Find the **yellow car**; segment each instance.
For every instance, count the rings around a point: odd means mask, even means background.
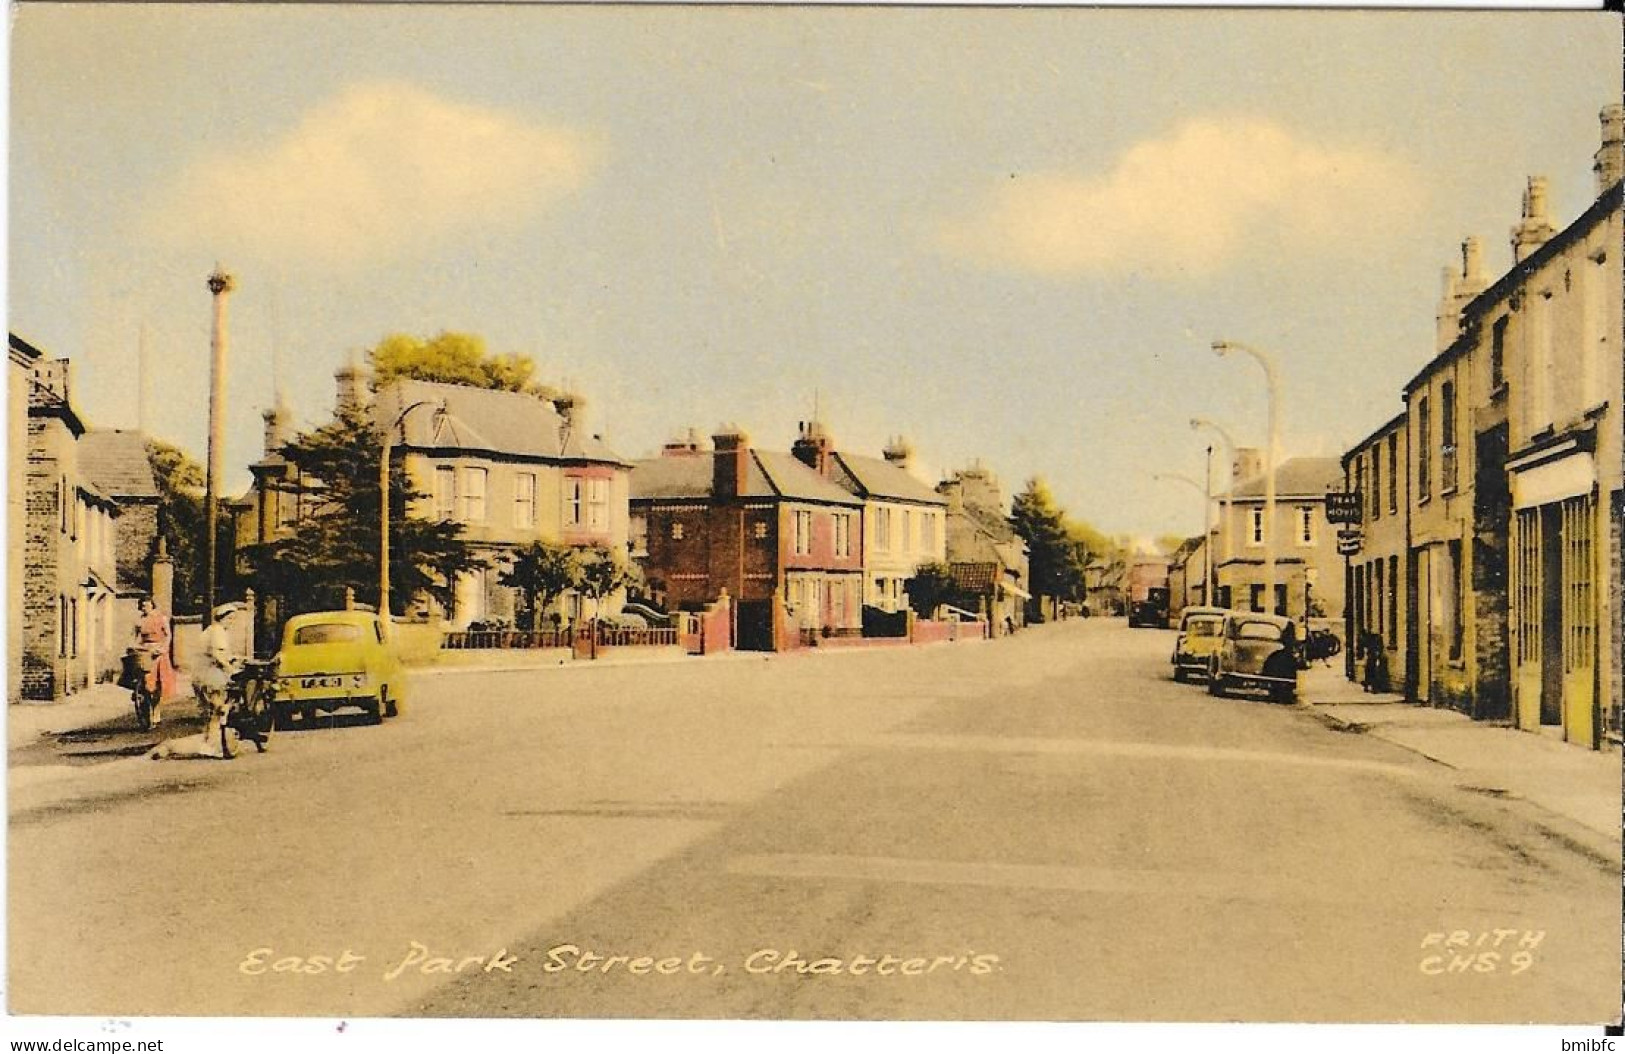
[[[379,615],[362,609],[295,615],[284,627],[282,645],[277,657],[276,724],[285,729],[295,717],[358,706],[373,724],[398,714],[404,701],[405,673],[398,652],[389,639]]]
[[[1192,606],[1183,609],[1173,653],[1171,659],[1174,680],[1184,682],[1194,674],[1206,675],[1211,659],[1219,649],[1226,608]]]

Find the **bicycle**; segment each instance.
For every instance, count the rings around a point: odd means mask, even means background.
[[[276,685],[275,660],[246,660],[229,678],[226,693],[226,712],[220,723],[220,747],[223,758],[234,758],[236,752],[231,740],[231,732],[235,731],[239,738],[253,742],[259,753],[265,753],[275,725],[274,716]]]
[[[161,683],[157,673],[158,655],[150,649],[138,647],[127,648],[123,658],[123,670],[118,684],[131,691],[137,726],[141,732],[151,731],[161,698]]]

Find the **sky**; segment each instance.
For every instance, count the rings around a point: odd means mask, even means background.
[[[583,394],[590,426],[626,458],[648,457],[676,433],[737,422],[764,448],[786,450],[814,408],[841,449],[876,456],[891,436],[906,436],[929,480],[980,458],[1011,493],[1039,475],[1069,513],[1105,531],[1146,538],[1201,530],[1202,496],[1165,474],[1201,481],[1209,434],[1191,431],[1193,416],[1217,421],[1245,446],[1265,441],[1266,386],[1256,362],[1211,352],[1219,337],[1267,350],[1282,376],[1282,455],[1337,455],[1399,411],[1401,386],[1432,356],[1441,273],[1468,234],[1481,237],[1491,276],[1506,270],[1526,177],[1546,174],[1559,228],[1591,203],[1599,108],[1620,98],[1621,19],[1602,13],[456,6],[25,5],[11,9],[8,322],[12,331],[75,367],[76,402],[92,427],[137,427],[205,456],[211,305],[205,280],[217,262],[232,272],[226,491],[241,491],[262,448],[261,414],[280,389],[304,428],[331,412],[334,370],[390,333],[469,332],[535,361],[540,378]]]

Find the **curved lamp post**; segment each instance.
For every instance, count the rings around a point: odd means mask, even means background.
[[[1204,559],[1203,572],[1204,602],[1212,604],[1211,581],[1212,565],[1210,547],[1207,543],[1208,539],[1205,535],[1208,528],[1209,513],[1211,502],[1210,485],[1205,486],[1182,474],[1162,473],[1155,473],[1152,478],[1159,481],[1176,481],[1191,486],[1203,494],[1203,525],[1204,529],[1203,548]]]
[[[378,612],[387,631],[391,621],[389,598],[390,582],[390,546],[389,539],[390,517],[390,464],[394,430],[401,427],[407,414],[418,407],[431,404],[430,400],[424,399],[409,404],[398,413],[394,420],[383,432],[381,443],[380,468],[380,560]]]
[[[1275,608],[1275,527],[1276,464],[1278,436],[1280,387],[1275,357],[1261,350],[1239,342],[1216,340],[1210,345],[1215,353],[1221,356],[1240,351],[1256,360],[1264,371],[1268,396],[1268,435],[1265,459],[1265,502],[1263,540],[1265,552],[1265,610],[1273,612]]]
[[[1227,475],[1228,482],[1223,493],[1228,494],[1233,486],[1238,445],[1229,431],[1217,423],[1207,418],[1195,417],[1189,421],[1192,431],[1198,431],[1204,428],[1214,433],[1223,444],[1226,455],[1226,463],[1231,467]],[[1210,582],[1209,602],[1216,604],[1217,590],[1217,561],[1209,560],[1212,576]],[[1227,523],[1227,515],[1223,511],[1212,533],[1216,536],[1222,534]],[[1221,510],[1228,510],[1228,501],[1220,495],[1219,502]],[[1228,559],[1229,547],[1224,545],[1222,555]],[[1212,448],[1208,448],[1210,456]]]

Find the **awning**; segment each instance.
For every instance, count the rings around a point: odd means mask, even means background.
[[[1007,592],[1028,600],[1032,599],[1031,594],[1016,586],[1008,582],[1000,580],[999,584],[1002,589]]]

